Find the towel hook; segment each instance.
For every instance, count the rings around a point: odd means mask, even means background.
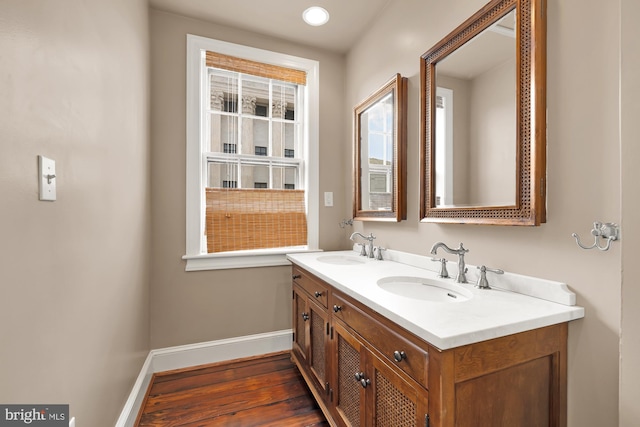
[[[594,237],[594,243],[590,246],[584,246],[580,241],[580,237],[576,233],[572,233],[572,237],[574,237],[578,246],[584,249],[591,249],[596,248],[601,251],[605,251],[609,250],[612,241],[619,240],[620,236],[620,230],[618,225],[614,223],[602,223],[596,221],[592,230],[591,233]],[[599,243],[599,238],[607,239],[606,246],[601,246]]]

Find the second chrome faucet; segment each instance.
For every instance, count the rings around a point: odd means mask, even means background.
[[[442,249],[449,253],[458,255],[458,272],[455,279],[456,283],[468,283],[466,276],[467,268],[464,260],[464,256],[469,250],[464,248],[462,243],[460,243],[459,247],[455,249],[448,247],[445,243],[441,242],[436,242],[432,247],[430,251],[431,255],[436,255],[439,248],[444,248]]]
[[[350,240],[354,241],[354,236],[359,236],[368,241],[368,243],[366,247],[364,244],[362,244],[362,250],[360,255],[362,256],[366,256],[370,258],[374,258],[374,250],[373,241],[375,237],[371,232],[369,236],[366,236],[359,232],[355,232],[350,236]],[[368,252],[366,248],[367,247],[368,247]]]

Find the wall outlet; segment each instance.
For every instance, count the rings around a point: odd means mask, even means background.
[[[333,205],[333,192],[324,192],[324,206],[327,207],[332,207]]]
[[[75,417],[72,417],[69,422],[69,427],[75,427]]]

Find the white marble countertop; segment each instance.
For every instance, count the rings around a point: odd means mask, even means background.
[[[431,262],[430,258],[390,251],[386,256],[397,261],[386,259],[382,261],[360,257],[354,251],[337,251],[290,254],[288,259],[323,280],[438,348],[443,350],[577,319],[584,317],[584,308],[575,305],[575,295],[562,283],[505,273],[499,277],[495,275],[488,276],[493,289],[476,289],[473,284],[459,284],[473,295],[469,300],[457,302],[434,302],[401,296],[387,291],[376,285],[379,279],[391,276],[411,276],[454,283],[453,279],[438,279],[436,272],[415,265],[423,265],[428,268],[435,268],[438,263]],[[356,263],[339,264],[322,262],[328,256],[356,260]],[[475,277],[475,267],[469,267],[469,282]],[[451,276],[456,271],[455,267],[449,266]]]

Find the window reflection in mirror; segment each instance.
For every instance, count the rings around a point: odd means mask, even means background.
[[[393,121],[394,115],[394,94],[391,92],[367,109],[361,113],[359,126],[361,130],[361,141],[367,141],[367,144],[362,146],[361,153],[361,190],[362,198],[361,203],[364,210],[373,211],[392,211],[393,205],[392,195],[393,191],[393,168],[394,158],[393,147],[394,125]]]
[[[406,218],[405,186],[406,182],[405,158],[406,132],[406,92],[407,80],[398,74],[354,109],[355,122],[354,167],[354,219],[376,221],[399,221]]]

